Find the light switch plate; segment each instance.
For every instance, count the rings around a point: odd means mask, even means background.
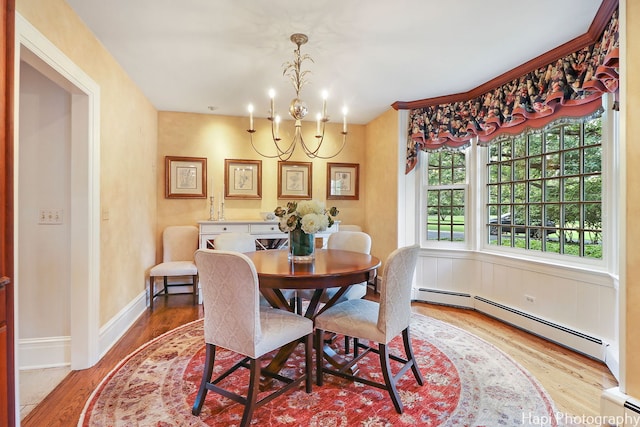
[[[38,223],[45,225],[58,225],[63,224],[63,209],[39,209],[39,219]]]

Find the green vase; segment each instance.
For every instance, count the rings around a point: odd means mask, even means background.
[[[314,260],[315,242],[314,234],[308,234],[299,229],[289,232],[289,259],[295,262],[309,262]]]

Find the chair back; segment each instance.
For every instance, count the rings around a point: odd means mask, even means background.
[[[396,249],[387,258],[383,272],[380,298],[378,322],[377,327],[390,339],[396,336],[409,326],[411,313],[411,300],[412,280],[414,275],[419,248],[418,244]]]
[[[339,226],[339,230],[342,231],[363,231],[361,226],[357,225],[344,224],[340,224]]]
[[[370,253],[371,245],[371,237],[366,233],[359,231],[340,231],[330,234],[327,243],[327,249],[339,249],[368,254]]]
[[[194,226],[167,226],[163,232],[163,262],[182,261],[193,261],[195,252],[198,248],[199,229]]]
[[[259,309],[259,297],[258,276],[253,262],[245,255],[238,252],[204,249],[198,249],[195,254],[195,262],[198,269],[204,310],[204,328],[205,342],[228,349],[247,356],[252,356],[255,352],[255,347],[260,341],[262,337]]]
[[[255,236],[253,237],[247,233],[223,233],[215,237],[214,246],[216,250],[220,250],[242,252],[251,252],[256,250]]]

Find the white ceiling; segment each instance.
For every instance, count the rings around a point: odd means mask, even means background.
[[[364,124],[388,109],[394,101],[410,101],[468,91],[586,32],[599,8],[601,0],[344,0],[292,1],[288,0],[66,0],[101,41],[158,110],[247,116],[247,104],[254,103],[256,117],[266,117],[268,108],[268,89],[276,89],[276,110],[285,111],[295,94],[289,80],[282,75],[282,63],[291,60],[295,46],[289,39],[292,33],[300,32],[309,35],[309,42],[300,49],[315,60],[302,66],[311,71],[309,84],[302,90],[302,98],[307,102],[312,118],[321,106],[320,91],[329,90],[328,115],[339,121],[343,104],[349,107],[349,122]]]

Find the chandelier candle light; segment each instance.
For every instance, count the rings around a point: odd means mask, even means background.
[[[249,133],[253,149],[260,155],[267,158],[278,158],[283,161],[289,161],[298,143],[308,158],[315,158],[328,159],[337,156],[345,146],[347,132],[346,105],[343,109],[342,143],[339,149],[332,155],[323,155],[319,153],[325,138],[325,125],[329,120],[327,113],[327,102],[328,94],[325,90],[322,94],[323,99],[321,113],[316,114],[316,132],[315,137],[317,141],[314,148],[306,144],[302,135],[302,121],[308,112],[307,104],[299,97],[302,87],[307,83],[306,76],[310,71],[301,69],[302,62],[306,60],[314,61],[308,54],[301,55],[300,46],[308,42],[308,37],[304,34],[295,33],[289,39],[298,47],[294,50],[294,62],[285,62],[283,74],[290,78],[296,93],[295,97],[291,102],[289,108],[289,114],[295,120],[294,127],[294,135],[289,145],[283,148],[280,144],[280,130],[281,116],[276,114],[275,103],[275,92],[272,88],[269,92],[270,106],[268,120],[270,120],[272,137],[277,153],[273,155],[264,154],[254,146],[253,136],[255,132],[253,115],[254,109],[252,104],[248,106],[249,115]]]

